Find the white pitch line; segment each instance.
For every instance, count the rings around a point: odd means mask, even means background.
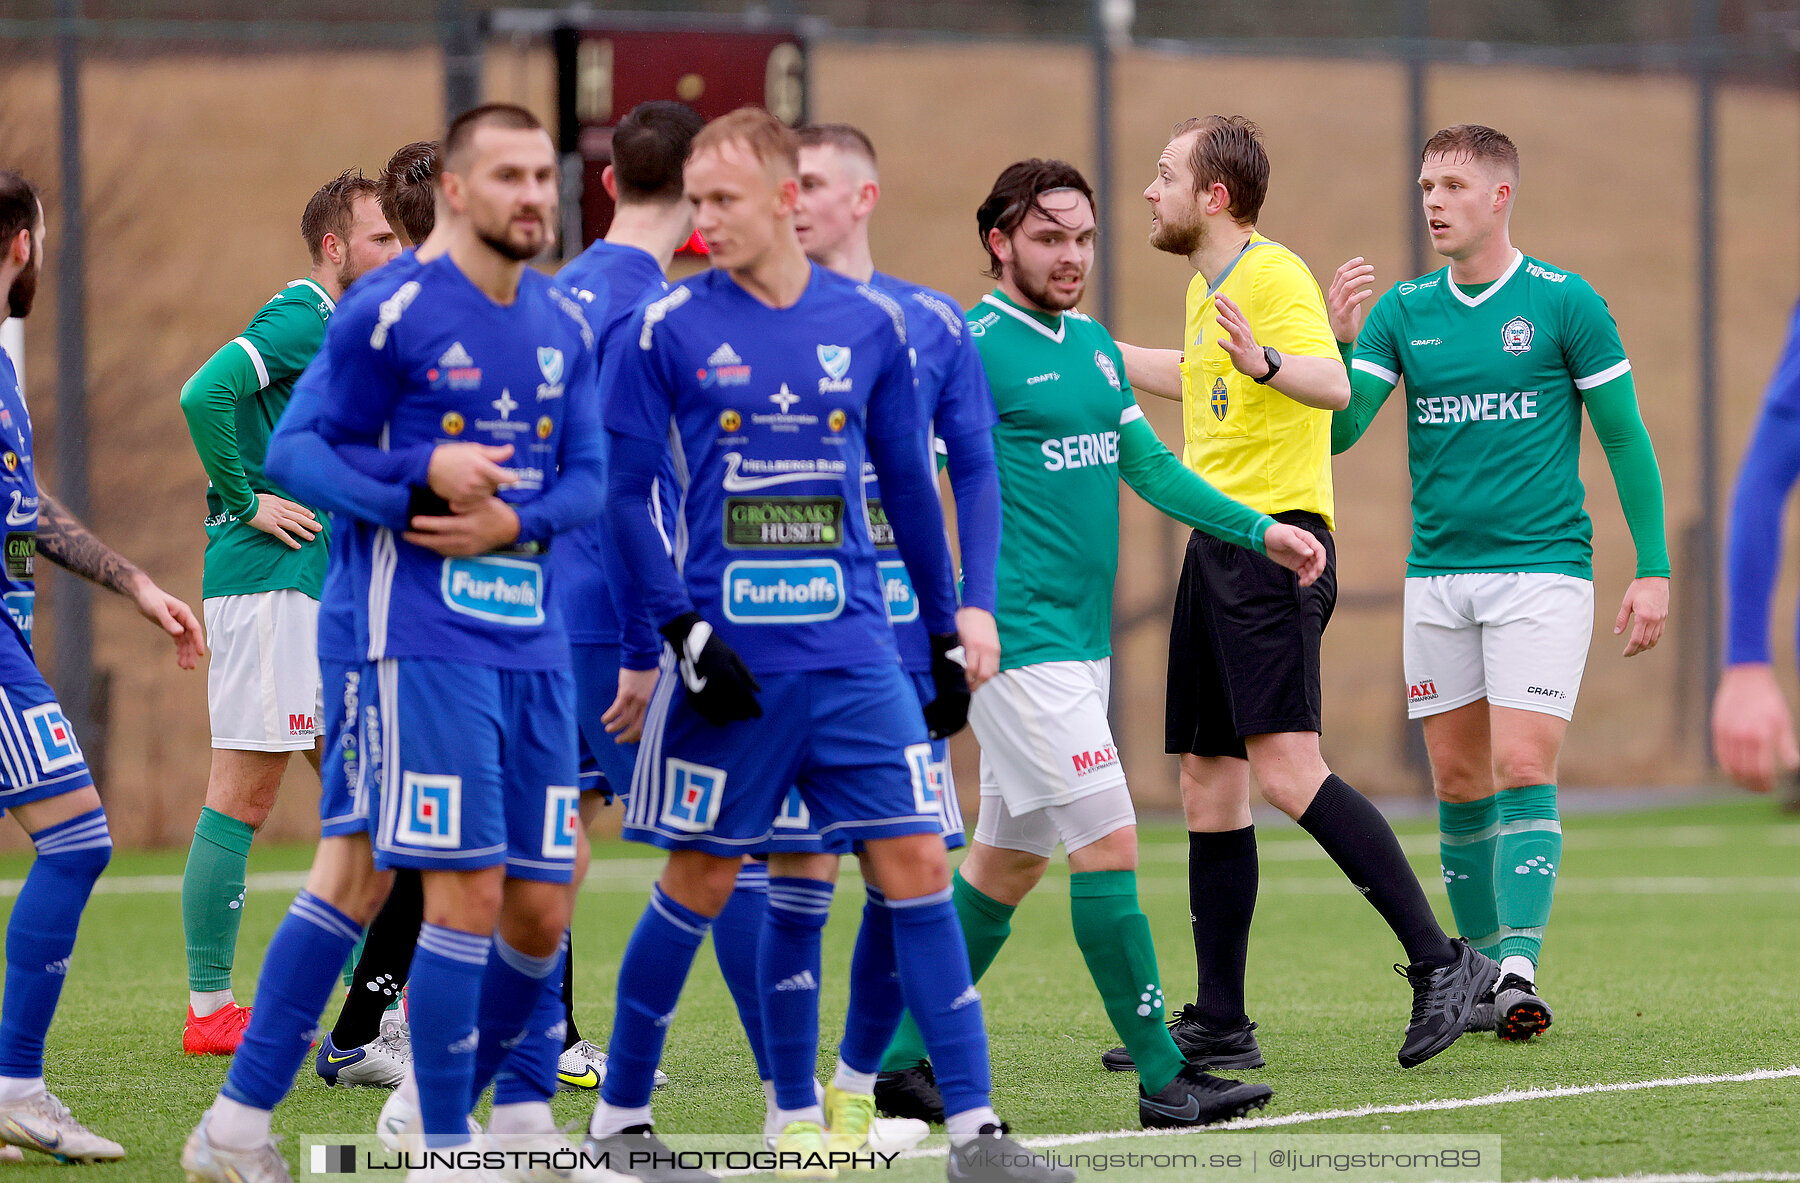
[[[1704,1075],[1540,1089],[1509,1090],[1471,1098],[1448,1098],[1393,1105],[1369,1106],[1242,1119],[1203,1128],[1118,1130],[1092,1133],[1051,1135],[1019,1139],[1027,1147],[1045,1149],[1103,1141],[1192,1135],[1203,1132],[1221,1132],[1282,1127],[1347,1118],[1460,1109],[1615,1092],[1800,1078],[1800,1065],[1783,1069],[1759,1070],[1727,1075]],[[944,1157],[948,1147],[925,1147],[907,1153],[902,1157]],[[1756,1179],[1764,1176],[1746,1175],[1743,1179]]]

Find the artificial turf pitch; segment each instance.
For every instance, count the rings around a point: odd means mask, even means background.
[[[1199,1155],[1161,1165],[1089,1159],[1083,1176],[1129,1179],[1245,1178],[1246,1168],[1207,1169],[1214,1153],[1259,1151],[1260,1174],[1314,1177],[1269,1166],[1270,1148],[1369,1150],[1375,1144],[1306,1142],[1325,1135],[1432,1135],[1385,1147],[1419,1154],[1473,1135],[1498,1135],[1505,1180],[1679,1174],[1749,1179],[1800,1176],[1800,1074],[1543,1096],[1458,1107],[1331,1117],[1329,1111],[1478,1098],[1531,1089],[1564,1089],[1792,1070],[1800,1061],[1800,825],[1765,801],[1723,797],[1631,813],[1565,814],[1565,854],[1539,983],[1557,1018],[1547,1035],[1520,1046],[1472,1033],[1423,1067],[1403,1071],[1393,1057],[1411,1004],[1408,986],[1388,968],[1401,954],[1380,920],[1301,830],[1261,826],[1262,883],[1249,957],[1249,1008],[1269,1067],[1241,1075],[1270,1084],[1276,1097],[1256,1118],[1291,1120],[1227,1138],[1214,1134],[1056,1142],[1059,1155]],[[48,1052],[47,1081],[79,1117],[128,1148],[127,1162],[84,1169],[108,1180],[179,1179],[178,1147],[221,1083],[229,1061],[180,1054],[186,983],[178,897],[182,852],[118,854],[88,910]],[[1098,1054],[1116,1043],[1069,931],[1066,866],[1059,861],[1014,919],[1012,938],[981,985],[991,1041],[997,1109],[1023,1138],[1136,1129],[1135,1077],[1103,1072]],[[655,1097],[658,1130],[676,1147],[684,1136],[759,1131],[763,1097],[709,946],[703,950],[672,1027],[665,1065],[674,1082]],[[618,958],[658,866],[647,849],[603,841],[574,925],[576,1000],[583,1033],[603,1045]],[[1185,881],[1186,839],[1177,823],[1144,823],[1140,895],[1153,924],[1170,1006],[1192,995],[1193,966]],[[309,1177],[306,1142],[369,1133],[385,1092],[326,1088],[308,1063],[275,1122],[299,1179]],[[260,845],[253,853],[237,975],[239,999],[250,1000],[265,945],[311,849]],[[829,1071],[861,892],[847,873],[826,938],[822,1073]],[[1441,916],[1449,923],[1429,821],[1396,827]],[[1317,1177],[1494,1179],[1489,1141],[1486,1171],[1327,1171]],[[898,1181],[944,1177],[940,1155],[901,1161],[884,1174]],[[559,1093],[554,1106],[563,1124],[585,1121],[594,1094]],[[29,863],[11,856],[0,861],[9,899]],[[0,1164],[7,1175],[70,1170],[33,1156],[26,1165]]]

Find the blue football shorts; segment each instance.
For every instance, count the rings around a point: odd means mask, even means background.
[[[0,687],[0,811],[68,793],[94,784],[78,742],[48,683],[33,669],[14,670]]]
[[[365,714],[363,777],[376,794],[375,863],[380,869],[474,870],[503,864],[509,877],[559,883],[571,881],[579,833],[577,735],[574,681],[568,670],[512,670],[445,660],[407,658],[374,662],[377,711],[372,725]]]
[[[759,675],[762,717],[719,726],[708,723],[688,703],[685,687],[668,654],[648,713],[622,836],[668,849],[693,849],[727,858],[762,851],[794,788],[808,825],[825,840],[844,843],[921,833],[941,834],[940,804],[933,792],[932,749],[906,673],[896,661],[831,670]]]
[[[764,846],[756,853],[821,853],[842,855],[852,853],[855,843],[840,833],[828,837],[820,835],[797,788],[791,788]],[[958,849],[966,844],[964,819],[954,785],[947,740],[930,740],[931,761],[928,773],[928,796],[936,801],[941,831],[947,849]],[[920,709],[935,698],[935,685],[928,673],[908,672]]]

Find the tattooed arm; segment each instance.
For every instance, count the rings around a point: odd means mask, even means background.
[[[40,488],[37,552],[67,570],[133,600],[139,612],[173,639],[180,668],[193,669],[206,651],[201,626],[188,605],[160,589],[143,571],[103,543],[47,492]]]

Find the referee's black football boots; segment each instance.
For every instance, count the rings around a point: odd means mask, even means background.
[[[1446,966],[1434,967],[1419,962],[1406,967],[1395,965],[1395,971],[1408,979],[1414,993],[1411,1017],[1397,1059],[1403,1068],[1413,1068],[1448,1048],[1466,1029],[1473,1010],[1499,977],[1499,964],[1469,947],[1465,939],[1457,938],[1452,942],[1457,957]]]
[[[1257,1025],[1246,1018],[1233,1027],[1217,1030],[1205,1026],[1195,1005],[1187,1004],[1169,1024],[1170,1034],[1189,1065],[1198,1069],[1215,1069],[1233,1071],[1262,1068],[1265,1062],[1253,1033]],[[1117,1047],[1101,1055],[1103,1067],[1112,1072],[1135,1072],[1136,1065],[1125,1047]]]
[[[1157,1093],[1151,1095],[1140,1084],[1139,1111],[1141,1125],[1146,1129],[1203,1126],[1231,1120],[1263,1106],[1272,1096],[1272,1090],[1265,1085],[1221,1078],[1189,1065],[1184,1067],[1170,1083]]]

